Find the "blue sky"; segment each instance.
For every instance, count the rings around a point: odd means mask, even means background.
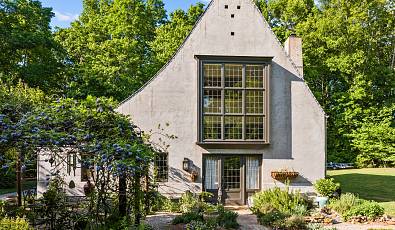
[[[55,16],[52,20],[52,27],[58,26],[59,27],[68,27],[73,20],[77,19],[82,10],[82,0],[41,0],[43,6],[48,7],[52,7],[55,14]],[[189,8],[190,5],[199,2],[199,1],[205,3],[209,2],[209,0],[163,0],[166,9],[168,13],[180,8],[185,10]]]

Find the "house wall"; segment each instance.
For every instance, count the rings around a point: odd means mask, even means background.
[[[310,185],[317,179],[324,177],[325,171],[325,114],[309,90],[293,64],[251,0],[214,0],[187,40],[169,64],[139,92],[120,105],[117,111],[130,115],[133,122],[143,130],[156,132],[159,124],[164,128],[164,133],[177,135],[178,139],[164,141],[171,146],[168,148],[170,173],[168,183],[161,184],[160,189],[164,194],[177,195],[189,190],[197,192],[201,190],[202,153],[225,153],[246,154],[255,153],[263,155],[263,166],[262,175],[264,188],[276,184],[270,176],[270,171],[286,167],[300,172],[301,176],[293,185],[302,188],[311,189]],[[197,104],[198,76],[197,71],[198,63],[194,55],[254,56],[267,57],[273,57],[272,66],[272,75],[270,81],[270,144],[257,149],[209,149],[200,147],[196,144],[198,132],[198,108]],[[182,169],[182,162],[184,157],[189,158],[200,171],[200,175],[197,183],[191,183],[188,176]],[[158,139],[160,135],[156,134],[151,138]],[[223,8],[226,3],[230,8]],[[239,4],[242,9],[236,9]],[[230,14],[236,14],[233,19]],[[232,37],[231,32],[236,33]]]
[[[52,154],[48,151],[42,151],[38,154],[37,173],[37,193],[38,197],[42,196],[47,190],[50,180],[53,179],[56,172],[59,171],[58,175],[64,180],[64,188],[67,195],[74,196],[84,196],[83,188],[86,183],[81,181],[81,164],[79,161],[79,156],[77,156],[77,167],[74,175],[74,170],[72,170],[70,174],[67,171],[67,165],[66,161],[67,157],[67,150],[65,150],[63,154],[61,153],[56,154],[56,157],[52,158],[56,161],[51,165],[49,161],[54,154]],[[75,188],[69,188],[70,181],[74,181],[75,185]]]

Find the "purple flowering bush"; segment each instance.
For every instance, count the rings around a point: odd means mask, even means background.
[[[13,120],[12,115],[0,112],[0,150],[12,147],[19,153],[22,163],[34,159],[44,150],[50,153],[51,157],[55,163],[57,158],[61,157],[65,150],[77,152],[81,157],[81,164],[91,171],[91,182],[94,187],[93,193],[88,196],[90,201],[87,214],[94,225],[100,226],[112,219],[127,216],[137,224],[148,208],[144,207],[151,199],[145,194],[152,194],[144,190],[151,188],[150,183],[149,165],[153,160],[156,152],[154,147],[150,144],[146,135],[134,125],[128,117],[118,113],[114,109],[116,105],[114,101],[104,98],[89,97],[84,100],[60,99],[51,103],[39,105],[20,116],[17,120]],[[0,160],[2,170],[8,169],[13,161]]]

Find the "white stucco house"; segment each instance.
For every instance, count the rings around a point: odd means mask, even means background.
[[[160,190],[164,195],[175,196],[187,191],[208,191],[221,196],[225,203],[244,204],[249,196],[255,192],[270,187],[283,185],[283,183],[272,178],[270,172],[284,169],[293,170],[299,173],[298,177],[291,182],[291,186],[306,191],[312,190],[312,183],[325,176],[326,146],[326,115],[303,79],[302,40],[293,35],[282,46],[252,0],[213,0],[188,37],[170,61],[143,87],[119,106],[118,111],[124,114],[130,115],[135,124],[145,131],[154,130],[158,125],[168,123],[167,133],[177,135],[177,139],[167,141],[170,146],[167,154],[156,162],[161,179]],[[198,176],[194,182],[190,176],[191,172],[197,172]],[[189,162],[189,169],[182,167],[185,161]]]
[[[300,175],[291,182],[290,187],[311,192],[313,182],[325,176],[326,146],[326,115],[304,81],[303,76],[302,43],[300,38],[291,35],[283,46],[278,40],[259,10],[252,0],[213,0],[210,4],[185,41],[169,62],[148,82],[138,91],[120,104],[118,111],[131,116],[134,123],[144,131],[155,130],[159,125],[170,124],[163,131],[178,138],[166,140],[169,147],[167,153],[160,156],[155,162],[160,182],[159,190],[162,194],[173,197],[179,196],[186,191],[198,192],[207,191],[221,197],[222,201],[227,204],[245,204],[249,196],[258,191],[275,186],[284,186],[283,182],[271,178],[271,172],[286,169],[296,171]],[[84,173],[77,166],[77,172],[72,173],[72,179],[76,181],[76,187],[73,193],[81,193]],[[49,162],[39,163],[39,192],[45,189],[45,172]],[[192,178],[190,174],[195,174],[196,178]]]

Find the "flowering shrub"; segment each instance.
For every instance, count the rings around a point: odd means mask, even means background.
[[[149,166],[155,156],[155,149],[149,142],[148,137],[133,124],[128,117],[114,111],[116,104],[110,99],[89,97],[85,100],[61,99],[53,102],[48,105],[35,108],[21,117],[15,126],[10,115],[0,115],[0,127],[2,131],[0,139],[0,148],[6,146],[14,146],[21,155],[19,159],[23,161],[34,158],[43,148],[50,153],[51,161],[57,164],[57,160],[69,151],[76,152],[83,157],[81,164],[92,172],[92,183],[95,187],[89,198],[91,200],[88,215],[91,215],[92,223],[99,226],[106,222],[108,218],[118,218],[130,214],[134,214],[134,219],[137,224],[144,213],[145,199],[149,199],[143,191],[142,183],[144,178],[149,185]],[[50,175],[55,175],[59,172],[53,171]],[[2,162],[4,168],[8,162]]]

